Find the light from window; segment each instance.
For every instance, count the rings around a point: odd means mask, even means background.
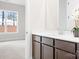
[[[17,32],[17,12],[15,11],[10,11],[4,10],[0,10],[0,32]]]

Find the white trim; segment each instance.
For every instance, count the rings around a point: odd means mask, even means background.
[[[26,54],[25,59],[32,59],[32,55],[31,48],[32,50],[31,44],[31,40],[32,42],[31,37],[31,26],[30,21],[31,21],[30,17],[31,11],[31,0],[26,0],[26,21],[27,19],[26,24],[26,32],[27,32],[29,33],[25,35],[27,36],[26,39],[26,46],[25,53],[26,51],[25,56]]]

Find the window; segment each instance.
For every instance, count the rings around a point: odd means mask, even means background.
[[[10,11],[4,10],[0,10],[0,32],[17,32],[17,12],[15,11]]]

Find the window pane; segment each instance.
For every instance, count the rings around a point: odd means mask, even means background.
[[[0,32],[4,32],[5,31],[4,22],[4,11],[0,10]]]
[[[4,12],[5,14],[5,18],[6,24],[5,22],[6,27],[6,31],[9,32],[17,32],[17,12],[13,11],[6,11]]]

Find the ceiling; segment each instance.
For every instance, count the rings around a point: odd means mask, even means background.
[[[21,5],[25,5],[25,0],[0,0],[0,1],[12,3]]]

